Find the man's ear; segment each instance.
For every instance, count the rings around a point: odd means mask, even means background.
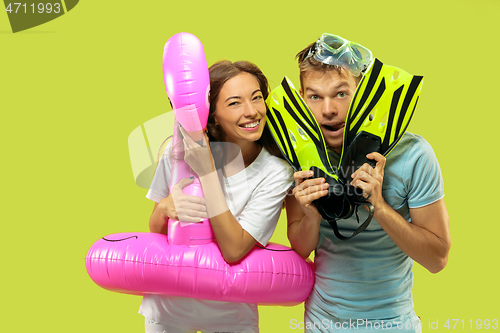
[[[300,96],[303,98],[304,98],[304,94],[303,93],[302,88],[300,88],[299,91]]]

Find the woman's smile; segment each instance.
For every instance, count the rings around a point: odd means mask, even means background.
[[[254,121],[250,121],[239,125],[239,126],[242,130],[249,131],[255,131],[259,130],[261,122],[261,119]]]

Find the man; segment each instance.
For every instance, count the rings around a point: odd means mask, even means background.
[[[414,260],[434,274],[446,267],[450,246],[449,219],[444,200],[443,183],[439,166],[431,147],[422,137],[407,132],[396,147],[386,158],[379,153],[371,153],[366,157],[377,162],[375,168],[365,164],[353,173],[351,184],[363,190],[363,195],[374,207],[374,217],[367,229],[349,240],[343,241],[336,238],[328,222],[323,220],[312,202],[328,193],[328,186],[323,178],[311,179],[313,171],[301,171],[294,174],[296,185],[291,196],[287,197],[288,237],[294,250],[302,256],[307,258],[314,249],[316,277],[314,289],[305,304],[305,332],[332,332],[353,330],[380,331],[384,329],[394,329],[398,332],[420,332],[421,325],[413,310],[412,289],[412,269]],[[371,60],[371,52],[359,45],[330,34],[324,34],[321,38],[297,54],[300,71],[301,94],[321,128],[333,166],[337,165],[342,151],[343,129],[349,105],[366,66]],[[354,215],[351,219],[338,221],[339,229],[351,234],[359,226]]]

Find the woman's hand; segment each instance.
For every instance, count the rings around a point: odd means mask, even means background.
[[[208,216],[204,198],[187,195],[182,192],[182,189],[193,182],[194,178],[184,178],[177,183],[173,188],[169,196],[160,201],[156,209],[165,216],[171,219],[186,222],[200,222],[209,217]]]
[[[314,201],[328,194],[329,185],[326,183],[324,178],[306,179],[314,175],[313,171],[307,170],[294,172],[295,185],[293,192],[294,196],[305,216],[312,221],[321,220],[321,216],[313,202]]]
[[[375,152],[366,155],[367,158],[375,160],[376,164],[375,169],[366,163],[363,165],[351,175],[352,180],[350,184],[363,190],[363,196],[374,205],[375,209],[379,206],[380,208],[385,201],[382,196],[382,187],[384,175],[384,170],[386,159],[384,156]]]
[[[191,168],[200,178],[210,173],[215,171],[214,161],[208,144],[208,138],[206,134],[207,133],[203,133],[202,146],[193,140],[187,131],[180,126],[180,130],[183,136],[183,140],[185,151],[184,159]]]

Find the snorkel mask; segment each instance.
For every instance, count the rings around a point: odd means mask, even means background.
[[[327,33],[323,33],[321,37],[317,40],[315,45],[311,48],[308,54],[304,60],[312,56],[318,61],[325,64],[339,66],[349,71],[356,77],[363,73],[369,66],[373,59],[372,51],[357,43],[352,42],[341,37]]]

